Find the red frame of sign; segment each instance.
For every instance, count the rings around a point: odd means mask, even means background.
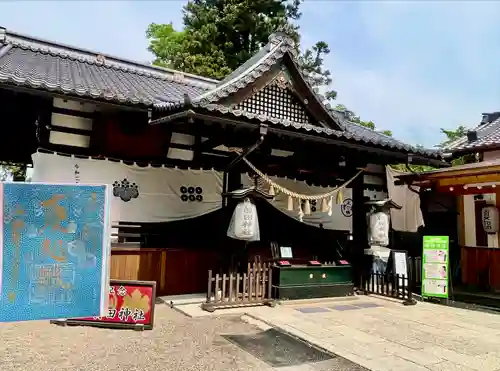
[[[110,280],[109,305],[109,314],[105,317],[74,318],[65,320],[65,324],[72,325],[87,325],[112,328],[129,328],[143,330],[152,330],[154,322],[154,313],[156,297],[156,282],[150,281],[116,280]],[[128,306],[124,306],[123,303],[128,303]]]

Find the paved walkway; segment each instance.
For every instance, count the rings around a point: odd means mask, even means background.
[[[245,309],[248,316],[284,330],[289,333],[359,364],[373,371],[417,371],[421,370],[444,371],[500,371],[500,315],[447,307],[426,303],[421,303],[407,307],[398,302],[371,297],[360,296],[344,301],[307,303],[279,306],[275,308],[263,307]]]

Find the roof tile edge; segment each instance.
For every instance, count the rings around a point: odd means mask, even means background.
[[[180,74],[184,77],[184,84],[211,89],[218,83],[218,80],[208,78],[167,68],[147,64],[119,57],[53,41],[31,36],[16,32],[10,31],[0,26],[0,42],[9,43],[14,46],[35,51],[43,52],[60,56],[71,58],[93,64],[97,64],[95,60],[98,55],[105,57],[107,67],[120,69],[135,73],[152,75],[150,76],[166,79],[172,79]],[[174,82],[181,83],[177,76]]]

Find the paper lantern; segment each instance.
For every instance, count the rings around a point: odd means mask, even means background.
[[[247,198],[236,206],[228,231],[227,235],[232,238],[249,241],[259,241],[260,235],[257,212],[256,206]]]
[[[486,233],[490,234],[494,234],[498,232],[499,222],[499,211],[495,206],[491,205],[486,205],[488,206],[483,207],[481,211],[481,216],[483,228]]]
[[[389,214],[382,212],[375,212],[369,215],[369,241],[370,245],[385,246],[389,245],[389,229],[390,223]]]

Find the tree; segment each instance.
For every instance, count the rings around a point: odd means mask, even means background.
[[[452,130],[448,130],[443,128],[440,129],[440,132],[446,136],[446,139],[438,145],[438,147],[443,148],[445,147],[454,141],[466,135],[468,130],[465,126],[461,125],[456,128],[456,129]]]
[[[270,35],[277,30],[285,32],[294,40],[298,51],[300,47],[299,27],[294,24],[301,16],[299,9],[301,0],[191,0],[183,9],[183,31],[176,31],[171,24],[150,24],[146,32],[149,43],[148,50],[155,55],[154,64],[215,79],[222,79],[243,64],[266,44]],[[331,82],[331,72],[322,68],[324,57],[330,52],[327,42],[319,41],[310,49],[305,50],[299,59],[302,69],[307,73],[313,87],[328,86]],[[335,91],[330,90],[326,92],[326,99],[333,99],[337,96]]]
[[[298,57],[298,61],[313,87],[329,87],[332,82],[331,73],[328,69],[323,69],[324,56],[329,54],[330,50],[327,43],[323,41],[319,41],[310,49],[306,49],[304,53]],[[326,90],[325,97],[327,101],[335,100],[337,96],[337,92],[333,90]]]
[[[440,129],[441,133],[445,135],[447,138],[438,145],[439,148],[443,148],[458,139],[466,135],[468,130],[465,126],[460,125],[455,129],[449,130],[442,128]],[[475,162],[476,160],[474,154],[469,154],[452,160],[452,165],[456,166],[457,165],[461,165],[466,163]]]

